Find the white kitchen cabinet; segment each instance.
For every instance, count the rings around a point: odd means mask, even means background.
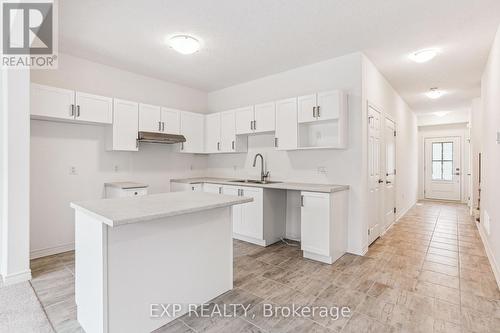
[[[256,105],[254,107],[255,120],[254,125],[254,132],[257,133],[266,132],[270,132],[275,131],[276,109],[276,105],[274,101],[269,103],[265,103]]]
[[[222,194],[223,192],[223,186],[218,184],[204,183],[203,186],[203,192],[219,194]]]
[[[340,91],[327,91],[314,94],[298,97],[298,123],[336,119],[338,119],[343,108],[345,108],[345,101],[344,94]]]
[[[113,124],[108,127],[110,127],[107,132],[107,150],[128,151],[138,151],[138,145],[137,138],[138,132],[139,104],[134,102],[118,99],[114,99],[113,108]]]
[[[158,133],[179,134],[180,120],[180,111],[173,109],[166,108],[158,106],[146,104],[139,104],[139,131],[153,132]]]
[[[180,151],[184,153],[204,153],[204,149],[205,115],[196,113],[182,111],[180,118],[180,134],[185,136],[187,142],[181,143]]]
[[[31,117],[35,119],[49,119],[64,121],[104,124],[111,124],[113,108],[112,98],[65,89],[32,83],[30,90],[30,109]]]
[[[224,152],[233,152],[243,150],[241,149],[236,149],[241,147],[236,147],[238,141],[236,137],[235,124],[235,111],[228,111],[220,113],[220,120],[221,136],[220,134],[221,150]]]
[[[161,117],[161,107],[153,105],[145,104],[140,103],[139,106],[139,131],[152,132],[161,133],[162,128]]]
[[[221,151],[221,113],[214,113],[206,116],[205,121],[205,153],[215,153]]]
[[[276,122],[275,147],[279,150],[291,150],[297,148],[298,131],[297,120],[297,98],[288,98],[290,99],[281,100],[276,102]]]
[[[113,119],[113,98],[108,97],[85,93],[77,91],[75,95],[75,102],[76,106],[75,115],[75,119],[79,121],[98,123],[107,124],[111,124]]]
[[[161,115],[162,129],[164,133],[173,134],[180,134],[180,111],[175,109],[168,108],[162,107],[161,110]]]
[[[268,246],[278,241],[285,236],[286,220],[286,191],[270,189],[265,189],[256,187],[223,185],[222,188],[223,194],[228,195],[242,196],[254,198],[252,202],[240,205],[233,206],[233,237],[237,239],[245,241],[262,246]]]
[[[304,257],[315,260],[331,264],[339,258],[346,252],[347,246],[347,191],[330,193],[306,192],[301,192],[301,247]]]
[[[236,132],[237,135],[269,132],[275,131],[275,103],[273,102],[268,103],[258,104],[254,106],[237,109],[235,112]]]
[[[170,191],[172,192],[176,192],[189,191],[198,192],[203,191],[204,187],[202,183],[192,183],[194,184],[179,182],[171,181],[170,184]]]
[[[254,109],[253,105],[248,107],[240,108],[235,110],[235,118],[236,134],[238,135],[245,134],[249,134],[253,133],[253,123],[255,119],[254,114]]]

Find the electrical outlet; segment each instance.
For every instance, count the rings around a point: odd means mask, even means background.
[[[317,167],[317,170],[318,174],[321,174],[326,175],[327,174],[327,170],[326,167],[322,166],[318,166],[320,167]]]
[[[71,166],[70,169],[69,174],[72,175],[77,175],[77,171],[75,166]]]

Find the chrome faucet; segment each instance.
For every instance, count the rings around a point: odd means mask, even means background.
[[[253,163],[253,167],[256,167],[257,158],[260,157],[261,159],[261,182],[266,182],[268,177],[269,177],[269,172],[264,172],[264,160],[263,156],[259,153],[255,155]]]

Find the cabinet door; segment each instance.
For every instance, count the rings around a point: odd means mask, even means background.
[[[249,107],[241,108],[236,110],[235,118],[236,126],[236,133],[237,135],[242,134],[248,134],[253,133],[253,121],[255,120],[254,115],[254,110],[253,105]]]
[[[339,119],[340,110],[342,106],[343,99],[342,98],[342,93],[339,91],[330,91],[326,92],[318,93],[317,98],[317,120]]]
[[[330,221],[329,217],[330,203],[330,199],[329,194],[323,193],[305,192],[301,192],[301,199],[302,203],[301,212],[301,246],[302,250],[321,255],[328,256],[330,255],[330,241],[329,237],[330,233]]]
[[[138,125],[139,107],[138,103],[118,99],[114,99],[113,122],[113,133],[112,142],[113,150],[132,151],[138,151],[137,143]]]
[[[30,90],[30,112],[32,116],[39,117],[46,117],[64,119],[69,120],[74,119],[75,113],[75,91],[64,89],[41,85],[32,83]]]
[[[263,239],[263,189],[259,188],[243,187],[242,186],[241,191],[242,196],[254,198],[252,202],[241,205],[242,212],[241,225],[241,230],[240,234],[242,235],[259,239]]]
[[[310,122],[316,120],[315,114],[316,116],[316,114],[315,110],[314,110],[317,104],[316,94],[313,94],[309,95],[298,97],[298,122],[302,123],[303,122]]]
[[[167,108],[163,108],[162,106],[161,111],[161,115],[162,129],[164,133],[173,134],[179,134],[180,132],[180,111],[178,110]]]
[[[186,112],[182,111],[181,114],[181,134],[186,137],[186,142],[181,145],[181,152],[190,153],[204,153],[204,115],[190,112]]]
[[[267,103],[263,104],[255,105],[255,124],[254,128],[256,133],[264,132],[268,132],[275,131],[275,121],[276,117],[275,114],[275,110],[276,106],[274,102],[270,102],[272,103]]]
[[[233,233],[240,234],[242,234],[242,205],[234,205],[233,204],[232,209],[233,232]],[[228,195],[239,196],[239,188],[230,186],[223,186],[223,193],[224,195]]]
[[[157,106],[145,104],[139,104],[139,131],[153,132],[157,132],[157,133],[161,132],[162,127],[161,126],[161,107]]]
[[[222,194],[223,190],[222,192],[223,185],[205,183],[203,185],[203,192],[219,194]]]
[[[76,112],[75,119],[83,121],[98,123],[108,124],[112,124],[113,110],[113,99],[109,97],[102,96],[84,93],[80,92],[76,92]]]
[[[235,111],[228,111],[226,112],[222,112],[220,120],[221,126],[221,150],[225,152],[232,152],[236,150],[236,141],[235,118]]]
[[[286,100],[276,101],[276,132],[275,145],[278,150],[297,149],[297,98],[291,98]]]
[[[210,114],[206,116],[205,123],[205,151],[208,153],[216,153],[221,151],[221,113],[215,113],[214,114]]]

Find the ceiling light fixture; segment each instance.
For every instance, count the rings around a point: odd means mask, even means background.
[[[431,98],[432,99],[437,99],[443,96],[444,95],[444,91],[440,90],[437,88],[431,88],[429,92],[426,93],[427,97]]]
[[[436,57],[437,53],[438,55],[438,50],[436,49],[424,49],[411,54],[410,54],[409,58],[415,62],[420,63],[424,63],[429,61]]]
[[[173,48],[176,51],[182,54],[187,55],[192,54],[196,52],[200,49],[200,42],[196,38],[186,35],[178,35],[170,38],[168,41],[169,46]]]
[[[434,112],[434,116],[435,115],[439,117],[443,117],[451,112],[447,111],[437,111],[439,112]]]

